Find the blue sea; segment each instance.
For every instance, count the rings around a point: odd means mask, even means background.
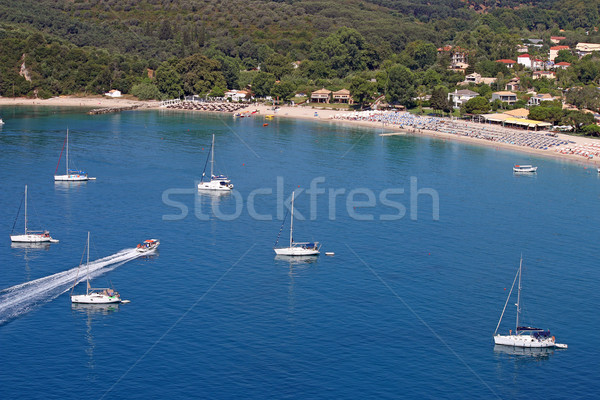
[[[90,116],[80,109],[17,107],[0,107],[5,124],[0,129],[0,299],[11,308],[0,315],[0,399],[50,399],[247,398],[258,399],[405,398],[466,399],[499,398],[588,399],[600,391],[597,337],[600,326],[599,212],[600,180],[594,168],[554,159],[425,137],[401,136],[380,137],[376,131],[344,124],[277,117],[266,126],[263,116],[239,119],[226,115],[157,110]],[[129,251],[146,238],[161,239],[158,254],[108,265],[92,278],[92,286],[114,286],[129,305],[72,307],[69,294],[85,292],[84,284],[59,283],[54,274],[77,268],[84,256],[87,232],[91,234],[90,259],[95,260]],[[523,255],[522,323],[548,328],[569,349],[532,352],[494,347],[492,336]],[[289,200],[295,190],[294,240],[321,242],[321,257],[296,260],[276,258],[272,249],[281,230],[278,247],[289,243]],[[23,231],[23,208],[17,217],[26,184],[29,192],[29,227],[46,229],[61,242],[40,248],[12,247],[8,234]],[[197,192],[196,186],[207,163],[213,133],[215,137],[215,172],[228,174],[236,188],[231,194],[218,196]],[[68,128],[71,166],[83,169],[98,180],[77,184],[55,184],[53,178]],[[514,297],[509,303],[499,331],[506,333],[515,326]],[[529,176],[513,175],[512,164],[537,164],[539,173]],[[64,153],[57,171],[65,171]]]

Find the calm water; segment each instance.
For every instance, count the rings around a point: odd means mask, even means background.
[[[264,128],[262,118],[233,119],[226,116],[153,111],[89,116],[78,110],[3,107],[0,112],[6,123],[0,130],[0,232],[0,290],[73,268],[81,261],[87,231],[92,232],[91,259],[98,259],[129,249],[148,237],[161,239],[160,254],[110,267],[92,282],[100,286],[113,284],[130,303],[113,307],[72,308],[67,286],[32,301],[11,298],[23,307],[18,313],[0,316],[0,398],[236,398],[588,398],[599,391],[597,331],[600,327],[598,252],[600,181],[594,170],[555,160],[426,138],[384,137],[356,127],[277,119]],[[536,354],[516,354],[494,349],[492,336],[522,253],[524,258],[524,322],[548,328],[570,349]],[[285,214],[277,198],[287,198],[296,189],[296,211],[306,219],[295,221],[295,240],[318,240],[336,256],[292,263],[275,258],[272,249]],[[9,238],[26,183],[29,187],[30,228],[46,228],[61,242],[44,249],[12,248]],[[230,196],[200,196],[194,188],[206,162],[212,133],[216,133],[216,170],[230,175],[237,191]],[[69,127],[71,160],[98,180],[76,185],[55,185],[52,176]],[[540,166],[537,176],[513,176],[512,163],[530,163]],[[305,191],[316,177],[324,193],[311,197]],[[508,308],[502,331],[514,327],[514,307]],[[439,195],[439,220],[434,219],[433,197],[427,187]],[[422,193],[411,198],[411,176]],[[279,243],[289,241],[287,220]],[[21,217],[14,229],[24,229]]]

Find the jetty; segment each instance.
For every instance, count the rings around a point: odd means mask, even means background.
[[[88,112],[89,115],[95,115],[111,113],[125,111],[134,110],[139,108],[143,106],[143,104],[137,104],[139,105],[122,106],[110,107],[93,109],[89,111]]]

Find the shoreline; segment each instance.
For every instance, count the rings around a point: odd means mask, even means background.
[[[513,144],[487,140],[479,138],[431,130],[407,128],[373,121],[338,119],[337,117],[350,113],[348,111],[316,109],[299,106],[281,106],[274,110],[273,106],[251,104],[239,111],[258,111],[259,115],[272,115],[276,117],[303,119],[328,123],[333,125],[340,124],[352,126],[359,126],[372,129],[374,134],[382,134],[386,136],[402,135],[423,136],[445,140],[449,140],[468,144],[495,148],[497,150],[510,150],[527,154],[563,160],[585,166],[600,167],[600,157],[589,159],[577,154],[563,154],[553,149],[544,150]],[[142,109],[160,109],[158,101],[141,101],[127,98],[89,97],[60,96],[47,99],[37,99],[0,97],[0,106],[45,106],[99,108],[138,106]],[[593,143],[600,145],[600,140],[592,138],[558,134],[559,139],[569,142],[574,142],[568,146],[588,146]],[[474,124],[473,128],[477,130],[478,124]],[[207,111],[198,111],[202,112],[215,113]]]

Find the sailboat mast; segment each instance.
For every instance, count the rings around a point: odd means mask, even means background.
[[[291,248],[292,247],[293,237],[293,233],[294,209],[294,199],[295,193],[294,191],[292,195],[291,210],[291,215],[290,234],[290,243],[289,247]]]
[[[69,131],[67,127],[66,148],[66,175],[68,175],[69,155],[69,141],[68,139]]]
[[[26,184],[25,186],[25,201],[24,199],[25,205],[25,209],[24,213],[25,217],[25,235],[27,235],[27,192],[28,188]]]
[[[88,230],[87,245],[87,252],[86,269],[87,273],[86,280],[86,295],[90,294],[89,293],[90,286],[89,281],[89,247],[90,233]]]
[[[516,306],[517,308],[516,319],[516,323],[515,334],[519,333],[518,332],[519,320],[519,315],[521,310],[520,307],[521,286],[522,266],[522,255],[521,257],[519,271],[518,295]]]
[[[213,173],[214,155],[214,144],[215,136],[213,133],[212,137],[211,154],[211,178],[212,180]]]

